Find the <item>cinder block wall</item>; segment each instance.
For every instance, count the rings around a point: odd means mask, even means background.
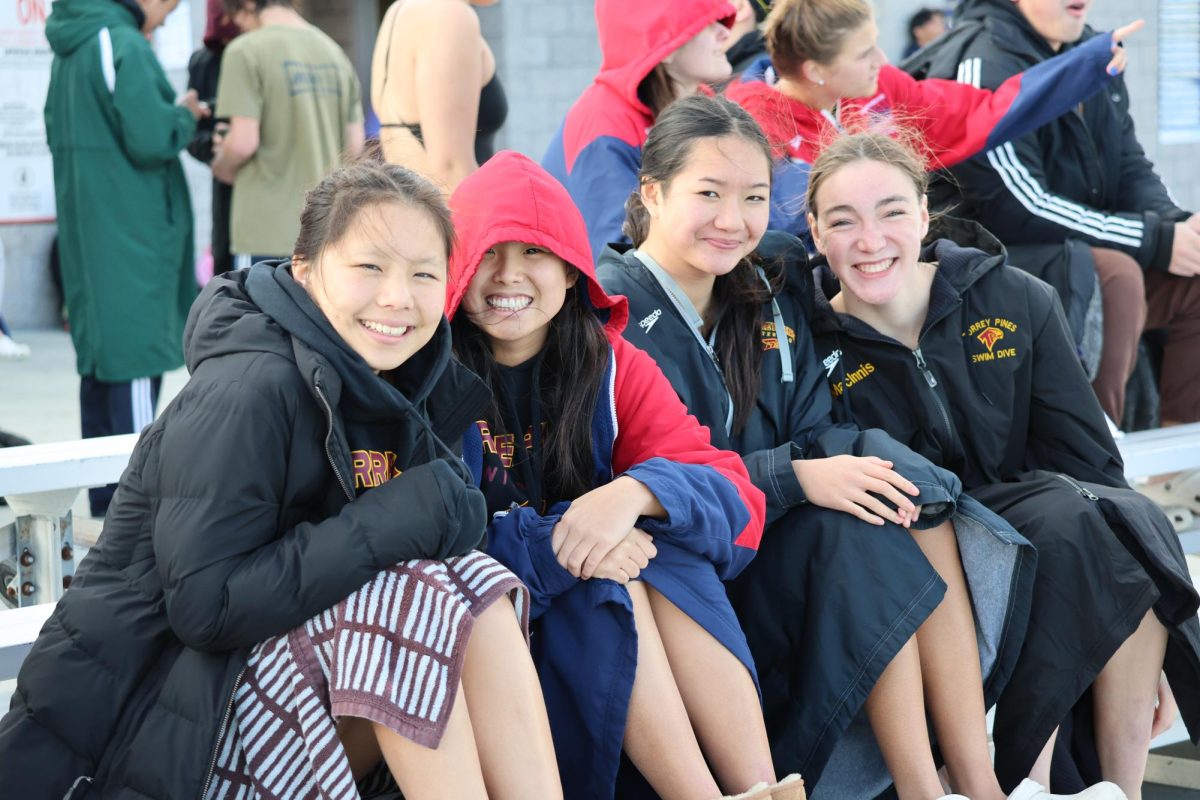
[[[485,34],[493,46],[511,107],[508,121],[498,138],[499,144],[540,159],[570,105],[590,82],[600,63],[592,0],[505,0],[492,7],[478,8]],[[1159,146],[1157,139],[1158,0],[1098,0],[1092,11],[1092,21],[1098,28],[1111,28],[1142,15],[1148,24],[1128,45],[1132,65],[1126,73],[1140,139],[1178,201],[1185,208],[1200,209],[1200,159],[1195,157],[1196,145]],[[8,253],[2,309],[13,326],[19,328],[53,326],[58,310],[45,266],[55,226],[45,225],[0,225],[0,240]],[[302,4],[311,18],[344,45],[365,80],[378,22],[378,0],[307,0]],[[904,46],[906,17],[922,5],[941,5],[929,0],[876,0],[881,46],[895,60]],[[208,243],[210,190],[208,171],[185,155],[184,160],[193,195],[198,251]],[[204,26],[203,1],[192,0],[193,32],[198,44]],[[181,92],[187,77],[180,72],[170,75]]]

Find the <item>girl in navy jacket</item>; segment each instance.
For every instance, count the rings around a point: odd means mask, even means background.
[[[755,482],[767,494],[769,524],[756,559],[733,585],[732,596],[758,667],[775,762],[781,770],[800,771],[817,792],[834,797],[875,797],[894,779],[902,798],[942,795],[925,720],[928,712],[955,789],[976,798],[998,796],[984,729],[985,708],[1003,686],[1022,640],[1033,561],[1032,548],[1002,520],[961,495],[958,480],[880,432],[832,424],[822,366],[814,357],[806,319],[811,303],[801,242],[782,233],[764,237],[771,191],[770,145],[746,111],[728,100],[696,97],[679,101],[661,117],[644,145],[640,193],[630,198],[627,230],[638,249],[606,252],[599,272],[607,290],[627,295],[636,324],[625,335],[656,358],[691,411],[712,429],[714,443],[740,451]],[[854,377],[869,382],[870,369]]]
[[[1159,673],[1165,669],[1193,738],[1200,732],[1200,600],[1189,576],[1179,541],[1163,512],[1125,483],[1120,456],[1071,344],[1058,298],[1047,284],[1007,264],[1001,247],[977,226],[958,223],[949,237],[921,246],[929,227],[923,166],[912,151],[878,134],[859,134],[831,144],[814,165],[809,192],[809,222],[817,245],[827,260],[815,324],[819,355],[828,358],[830,384],[847,384],[833,405],[839,418],[880,427],[959,476],[971,494],[1012,523],[1038,548],[1039,562],[1026,644],[997,710],[994,735],[997,768],[1004,784],[1014,784],[1033,770],[1045,783],[1055,730],[1090,687],[1080,711],[1095,717],[1080,727],[1094,733],[1101,775],[1138,797],[1153,732],[1170,726],[1172,705]],[[872,380],[850,385],[846,378],[870,363]]]
[[[493,389],[494,402],[465,439],[464,456],[479,478],[491,518],[487,551],[525,580],[533,596],[534,652],[545,693],[566,795],[572,798],[612,798],[622,750],[660,796],[705,798],[775,780],[749,652],[720,580],[736,576],[754,555],[763,526],[763,499],[735,454],[713,449],[706,432],[685,410],[652,360],[619,336],[629,315],[623,298],[608,297],[595,280],[584,223],[563,187],[544,170],[520,154],[503,151],[460,184],[450,201],[460,242],[452,261],[449,303],[458,355]],[[802,784],[795,780],[785,788],[763,788],[756,797],[802,797]]]

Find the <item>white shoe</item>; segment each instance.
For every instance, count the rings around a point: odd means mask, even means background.
[[[1165,481],[1144,484],[1136,488],[1139,492],[1164,508],[1180,506],[1191,511],[1195,514],[1200,514],[1200,470],[1190,470],[1176,475]]]
[[[1079,800],[1127,800],[1125,793],[1116,785],[1110,782],[1100,782],[1079,793],[1069,795],[1051,794],[1041,784],[1027,778],[1008,796],[1009,800],[1066,800],[1070,799]]]
[[[0,360],[7,359],[15,360],[28,358],[31,352],[29,347],[25,345],[17,343],[7,335],[0,333]]]

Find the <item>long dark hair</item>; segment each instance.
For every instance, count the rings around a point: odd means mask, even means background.
[[[547,341],[542,352],[541,380],[537,386],[544,420],[551,421],[543,451],[542,496],[546,501],[573,500],[594,488],[592,449],[592,421],[610,351],[602,324],[587,298],[587,278],[581,274],[574,287],[569,289],[562,308],[551,321]],[[460,308],[451,323],[455,353],[463,364],[483,378],[494,394],[488,420],[503,429],[497,396],[503,389],[487,333],[471,321],[466,309]]]
[[[734,433],[744,428],[761,389],[762,344],[761,340],[762,308],[785,279],[782,271],[771,265],[767,269],[770,288],[760,279],[758,259],[752,253],[727,274],[716,278],[712,305],[721,321],[717,336],[716,349],[734,406]],[[696,143],[701,140],[739,137],[759,147],[770,165],[771,153],[770,146],[760,127],[744,109],[725,98],[696,95],[675,101],[665,110],[649,133],[643,148],[639,184],[658,182],[666,193],[672,179],[686,167]],[[625,203],[626,219],[622,230],[637,248],[649,235],[651,219],[636,189]]]

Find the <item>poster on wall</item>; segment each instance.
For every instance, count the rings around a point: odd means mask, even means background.
[[[52,54],[44,34],[45,21],[49,12],[50,0],[0,0],[0,106],[0,223],[51,221],[56,217],[52,166],[44,129],[43,108],[49,81]]]

